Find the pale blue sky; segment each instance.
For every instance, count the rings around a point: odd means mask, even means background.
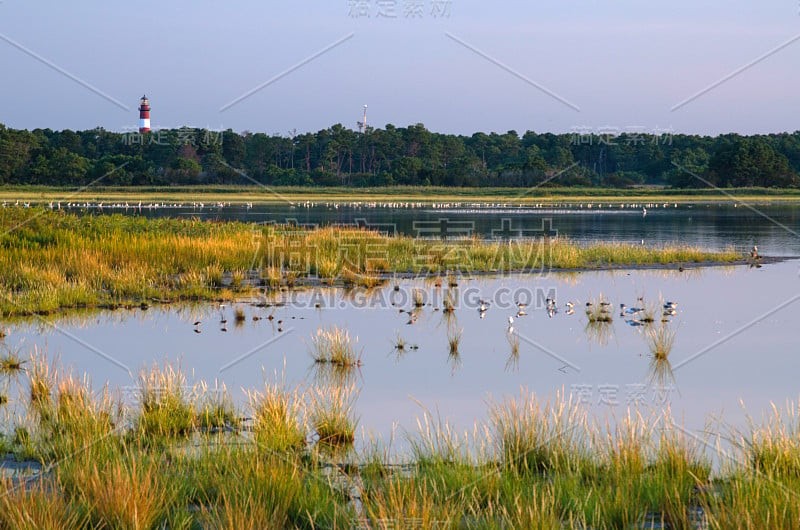
[[[1,122],[16,128],[88,129],[97,126],[119,131],[136,128],[138,99],[144,92],[151,98],[153,127],[196,126],[275,133],[315,131],[338,122],[354,129],[366,102],[371,126],[422,124],[435,131],[470,134],[476,131],[567,132],[576,127],[675,131],[700,134],[781,132],[800,129],[800,38],[677,110],[672,107],[800,34],[800,0],[726,1],[535,0],[498,2],[451,0],[448,16],[433,17],[434,0],[422,0],[422,18],[406,18],[407,0],[381,0],[386,7],[394,4],[397,18],[376,18],[379,0],[369,0],[370,17],[352,18],[348,0],[241,1],[225,3],[194,0],[121,2],[94,0],[1,0],[0,7]],[[225,105],[352,33],[351,38],[222,112]],[[19,45],[128,107],[127,111],[20,50]],[[501,62],[520,75],[581,109],[576,110],[480,56],[474,49]]]

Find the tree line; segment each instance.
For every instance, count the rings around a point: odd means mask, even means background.
[[[560,134],[509,131],[503,134],[478,132],[470,136],[435,133],[418,124],[402,127],[369,128],[361,133],[338,124],[315,133],[277,135],[189,128],[117,133],[100,128],[83,131],[36,129],[31,131],[7,128],[0,123],[0,183],[65,186],[97,185],[152,185],[247,184],[321,186],[355,186],[424,185],[464,187],[497,186],[508,187],[546,185],[628,187],[643,184],[657,184],[675,187],[797,187],[800,182],[800,132],[747,136],[727,134],[714,137],[665,133],[658,134],[577,132]]]

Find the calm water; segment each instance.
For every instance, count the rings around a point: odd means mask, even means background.
[[[543,398],[562,390],[579,395],[596,418],[620,414],[631,404],[657,415],[669,405],[675,417],[693,431],[701,430],[710,416],[720,417],[726,425],[745,426],[745,415],[739,400],[757,420],[773,401],[780,406],[798,398],[800,328],[796,324],[800,301],[800,259],[757,268],[739,267],[711,268],[695,271],[616,271],[462,279],[454,292],[457,307],[451,320],[438,310],[448,289],[421,280],[400,282],[398,292],[391,285],[368,292],[318,288],[299,293],[284,293],[278,307],[259,307],[241,302],[248,319],[241,327],[233,324],[233,307],[210,305],[96,313],[89,316],[11,324],[3,348],[26,352],[36,347],[80,374],[89,373],[96,388],[108,382],[131,402],[135,393],[135,374],[145,363],[179,361],[191,381],[223,382],[236,400],[244,403],[242,388],[253,389],[283,373],[287,383],[312,387],[322,383],[308,352],[312,336],[319,327],[336,325],[348,329],[363,351],[363,367],[353,375],[358,392],[355,404],[360,426],[387,440],[393,431],[413,430],[425,408],[463,430],[486,417],[487,399],[516,395],[524,386]],[[660,298],[677,302],[677,312],[665,325],[676,334],[670,357],[671,371],[662,366],[660,378],[653,370],[645,332],[619,315],[618,304],[637,305],[641,295],[646,303],[657,303]],[[589,327],[582,304],[601,295],[614,304],[613,323]],[[430,304],[424,307],[413,325],[400,309],[410,309],[412,289],[423,289]],[[510,354],[508,316],[514,316],[513,331],[521,337],[518,360]],[[458,358],[448,354],[448,330],[462,331]],[[400,354],[392,347],[397,336],[419,348]],[[545,297],[557,299],[558,312],[550,316],[546,309]],[[526,315],[515,317],[519,300],[531,302]],[[492,302],[482,319],[478,310],[479,298]],[[575,302],[575,312],[569,315],[565,303]],[[223,315],[228,320],[226,333],[219,322]],[[202,320],[197,334],[192,323]]]
[[[294,223],[310,226],[341,224],[364,226],[377,230],[426,237],[477,235],[486,238],[508,238],[538,236],[544,233],[563,235],[582,242],[601,241],[643,242],[648,245],[681,242],[710,249],[719,249],[733,245],[748,250],[755,244],[766,255],[800,256],[800,205],[768,204],[748,207],[734,204],[633,204],[614,206],[604,203],[563,204],[555,206],[529,207],[477,204],[404,205],[311,203],[292,206],[281,204],[257,204],[249,208],[245,205],[160,207],[156,208],[76,208],[72,210],[94,213],[122,213],[155,217],[196,217],[204,219],[235,219],[248,222],[271,223]]]

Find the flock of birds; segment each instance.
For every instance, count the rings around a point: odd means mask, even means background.
[[[677,203],[588,203],[539,203],[529,204],[502,202],[504,203],[482,202],[469,203],[461,202],[450,202],[388,201],[384,202],[372,201],[304,201],[290,204],[292,208],[300,207],[308,209],[324,207],[330,209],[348,208],[355,209],[421,209],[446,210],[455,209],[467,211],[471,209],[482,210],[524,208],[529,209],[568,210],[581,209],[638,209],[646,216],[647,209],[678,207]],[[148,202],[144,203],[116,202],[109,203],[95,202],[49,201],[47,207],[54,210],[67,209],[126,210],[188,209],[201,210],[206,208],[221,209],[238,205],[230,202],[213,202],[207,203],[195,201],[189,202]],[[17,207],[27,208],[46,204],[27,201],[16,200],[15,202],[2,201],[2,208]],[[249,210],[253,208],[253,202],[237,203]]]
[[[228,202],[212,202],[207,204],[203,202],[146,202],[138,201],[138,203],[120,202],[111,203],[97,202],[70,202],[52,201],[47,203],[47,207],[52,210],[71,209],[121,210],[129,211],[130,210],[154,210],[167,208],[172,209],[176,209],[189,208],[195,210],[209,208],[221,209],[226,207],[230,207],[232,203]],[[2,202],[2,208],[16,207],[27,208],[39,205],[36,203],[27,202],[18,200],[12,203],[5,201]],[[253,208],[253,202],[241,203],[248,210]]]
[[[218,307],[220,317],[219,324],[221,332],[228,332],[227,324],[229,323],[225,312],[226,304],[220,303]],[[193,332],[197,334],[202,333],[203,320],[196,320],[193,324]],[[245,319],[244,313],[237,309],[237,314],[236,319],[237,323],[243,323]],[[283,332],[283,327],[284,321],[281,319],[276,319],[278,333],[279,332]],[[254,322],[262,320],[261,315],[253,314],[251,318]],[[271,313],[265,317],[269,321],[275,321],[275,316]],[[305,318],[305,317],[300,316],[301,321]],[[297,317],[292,317],[292,319],[299,318]]]
[[[620,311],[619,315],[627,325],[640,326],[652,321],[653,315],[644,306],[643,296],[636,299],[642,306],[629,307],[624,302],[619,305]],[[548,297],[545,304],[545,311],[548,317],[552,318],[557,314],[562,312],[566,315],[574,315],[577,302],[569,301],[560,308],[555,299]],[[508,323],[507,332],[512,335],[515,330],[514,326],[515,320],[528,315],[526,302],[515,302],[516,312],[507,318]],[[677,316],[677,302],[671,301],[665,301],[661,308],[662,321],[667,322],[669,317]],[[414,325],[418,319],[420,308],[413,308],[408,310],[400,308],[399,313],[407,313],[409,318],[406,325]],[[480,299],[478,308],[479,318],[484,319],[492,303],[490,300]],[[610,315],[613,303],[606,301],[601,301],[598,303],[601,314]],[[594,310],[595,306],[594,302],[590,301],[585,303],[587,315]],[[452,311],[452,308],[444,307],[445,312]],[[433,311],[441,311],[438,307]]]

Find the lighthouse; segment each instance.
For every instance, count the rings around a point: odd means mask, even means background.
[[[149,101],[146,95],[143,95],[140,101],[139,111],[140,115],[139,124],[139,132],[144,133],[150,131],[150,108]]]

